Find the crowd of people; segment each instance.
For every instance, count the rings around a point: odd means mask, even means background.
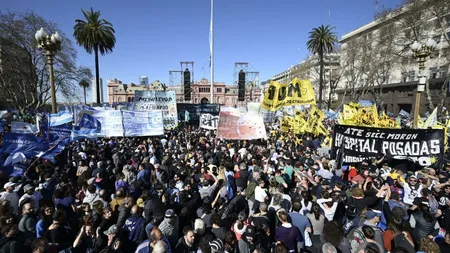
[[[55,165],[45,160],[38,160],[21,176],[9,177],[0,172],[0,184],[4,189],[0,194],[0,253],[88,252],[219,253],[291,253],[310,252],[377,253],[450,252],[450,201],[450,165],[412,171],[406,166],[392,166],[388,157],[368,159],[361,163],[342,166],[329,158],[329,150],[321,146],[321,140],[309,136],[302,138],[272,130],[266,140],[237,141],[217,139],[214,132],[185,124],[159,137],[125,138],[105,138],[73,142],[57,157]]]

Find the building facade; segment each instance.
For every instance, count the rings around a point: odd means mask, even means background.
[[[320,69],[319,62],[319,57],[316,55],[312,55],[298,64],[293,66],[282,72],[273,76],[271,80],[276,81],[283,83],[288,83],[295,78],[304,79],[308,79],[310,80],[315,91],[317,97],[319,90],[319,73]],[[330,88],[334,88],[335,84],[339,78],[340,72],[340,57],[339,53],[332,53],[324,55],[324,85],[322,93],[324,101],[327,101]]]
[[[123,84],[120,80],[114,79],[108,79],[108,93],[109,103],[113,105],[119,103],[134,102],[134,92],[137,90],[175,90],[177,103],[190,103],[195,104],[206,103],[210,103],[211,95],[211,89],[210,82],[204,78],[199,81],[191,84],[191,100],[186,102],[182,86],[166,87],[163,83],[156,81],[147,86],[130,84],[132,85]],[[246,92],[246,96],[244,101],[238,101],[238,86],[229,86],[222,82],[215,82],[214,87],[214,103],[215,103],[227,106],[239,106],[237,107],[245,106],[247,102],[259,102],[261,97],[262,91],[259,87],[247,87]]]
[[[338,96],[338,104],[366,99],[375,101],[387,111],[396,114],[402,109],[412,113],[419,76],[427,76],[427,87],[421,96],[420,114],[424,115],[431,107],[442,106],[449,108],[450,104],[448,97],[448,78],[450,58],[450,3],[446,1],[434,1],[438,4],[429,4],[433,1],[422,0],[414,2],[384,15],[377,19],[342,36],[341,42],[341,59],[342,73],[336,92]],[[410,48],[415,40],[423,44],[430,38],[438,42],[437,46],[425,64],[425,73],[419,73],[419,65],[414,58]],[[444,6],[435,6],[439,4]]]

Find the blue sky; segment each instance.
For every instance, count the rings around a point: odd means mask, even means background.
[[[78,0],[74,1],[60,0],[10,0],[2,2],[2,8],[17,11],[33,10],[38,14],[58,24],[61,31],[72,40],[73,27],[75,19],[82,18],[81,8],[86,9],[92,7],[96,10],[100,10],[103,18],[111,22],[115,27],[117,43],[113,53],[100,58],[100,74],[106,86],[106,79],[116,78],[126,83],[137,83],[140,75],[149,76],[150,80],[159,80],[169,84],[169,70],[180,70],[180,61],[194,61],[195,80],[205,77],[209,79],[209,46],[210,0],[131,0],[127,1],[109,0]],[[373,20],[375,9],[375,0],[215,0],[215,80],[233,84],[234,62],[248,62],[260,72],[260,80],[265,80],[297,63],[309,54],[305,46],[309,31],[313,28],[329,22],[329,9],[331,13],[330,21],[339,37]],[[80,47],[76,46],[78,50],[78,64],[94,68],[94,56],[88,54]],[[394,6],[402,0],[379,0],[379,6]]]

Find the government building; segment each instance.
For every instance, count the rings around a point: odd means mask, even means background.
[[[110,105],[115,105],[134,102],[134,92],[138,90],[165,90],[169,91],[171,90],[175,91],[177,103],[189,103],[193,104],[210,103],[211,93],[211,89],[210,82],[204,78],[199,81],[191,83],[191,101],[185,101],[185,95],[183,90],[183,86],[166,86],[162,83],[158,81],[153,82],[148,85],[126,84],[117,79],[109,79],[107,83],[108,93],[108,97]],[[214,82],[214,103],[220,104],[226,106],[231,106],[244,107],[249,102],[260,102],[262,91],[259,87],[247,87],[245,91],[245,101],[238,101],[238,86],[233,86],[227,85],[223,82]]]

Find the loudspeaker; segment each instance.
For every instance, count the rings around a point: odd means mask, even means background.
[[[191,75],[189,70],[187,68],[183,73],[184,81],[183,79],[184,89],[184,100],[186,101],[190,101],[191,99]]]
[[[242,70],[241,70],[238,75],[238,101],[245,101],[245,79],[246,73]]]

